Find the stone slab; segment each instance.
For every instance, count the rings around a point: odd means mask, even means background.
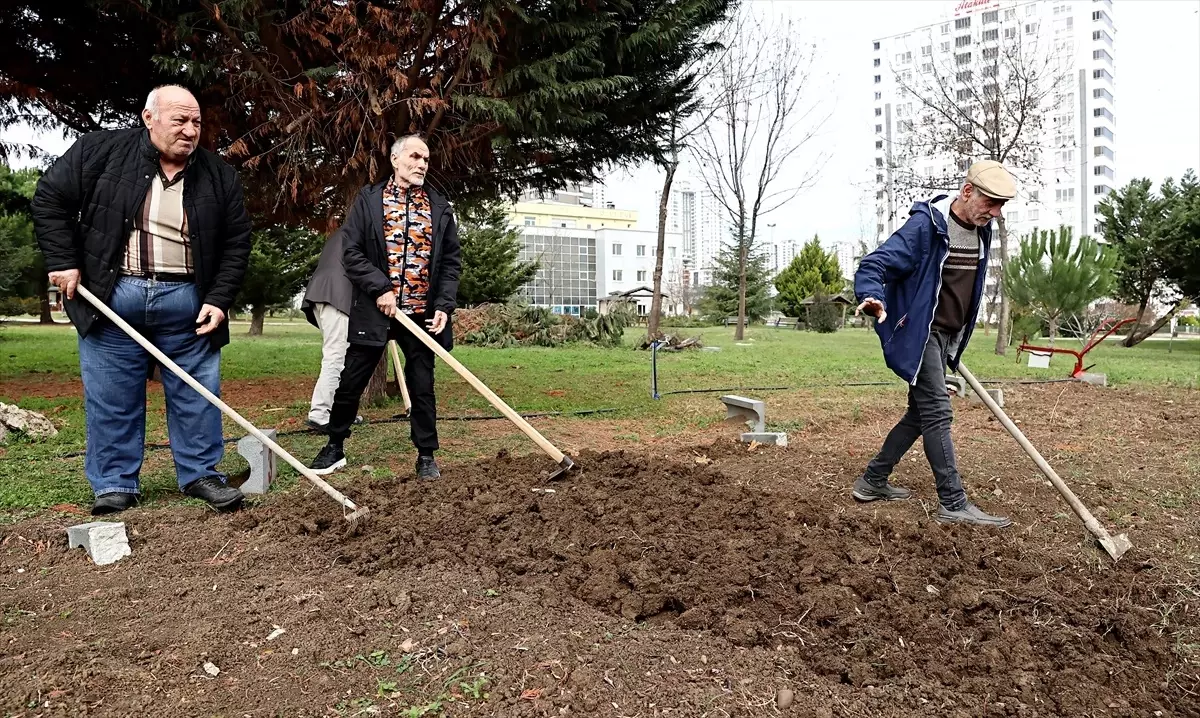
[[[1107,379],[1106,374],[1092,373],[1083,373],[1078,377],[1079,381],[1089,384],[1103,387],[1107,387]]]
[[[263,494],[267,493],[277,474],[277,460],[275,454],[264,444],[251,434],[239,440],[237,444],[237,452],[246,459],[250,468],[249,478],[239,487],[242,493],[248,495]],[[273,441],[277,438],[276,429],[267,429],[262,432]]]
[[[737,418],[744,418],[752,432],[765,432],[765,403],[759,400],[733,395],[726,395],[719,398],[726,407],[726,419]]]
[[[83,547],[96,565],[109,565],[131,554],[124,522],[114,522],[96,521],[67,528],[69,548]]]
[[[741,435],[741,442],[746,443],[758,442],[758,444],[769,445],[784,447],[788,445],[786,432],[748,432]]]

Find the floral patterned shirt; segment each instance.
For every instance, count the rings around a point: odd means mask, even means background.
[[[402,190],[392,178],[383,191],[383,229],[386,242],[389,275],[401,310],[409,314],[423,315],[429,304],[430,280],[429,269],[433,244],[433,224],[430,198],[425,189],[416,185]]]

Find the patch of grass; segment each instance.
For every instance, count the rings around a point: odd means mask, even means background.
[[[650,353],[631,348],[641,330],[629,329],[625,348],[570,347],[493,349],[459,346],[454,354],[515,409],[522,412],[572,411],[612,407],[616,412],[589,416],[597,421],[638,421],[644,429],[617,432],[615,439],[639,444],[645,438],[709,427],[721,421],[720,411],[681,413],[702,395],[666,394],[656,402],[650,395]],[[63,380],[79,376],[76,332],[69,326],[8,325],[0,342],[0,398],[46,414],[61,431],[55,438],[37,443],[14,437],[0,452],[0,520],[11,520],[13,512],[65,503],[87,505],[91,499],[82,456],[68,456],[84,450],[86,429],[81,395],[38,396],[39,382],[61,394]],[[747,390],[752,387],[810,388],[839,400],[851,391],[904,392],[904,384],[884,366],[876,335],[858,328],[828,335],[755,327],[747,331],[748,346],[735,346],[732,329],[717,327],[685,331],[722,350],[659,354],[659,392],[688,389]],[[309,393],[320,364],[320,333],[303,321],[268,326],[263,337],[247,337],[244,325],[235,325],[233,342],[221,352],[225,380],[262,380],[253,389],[274,388],[269,400],[287,411],[266,413],[228,386],[223,399],[258,425],[291,429],[304,419]],[[1110,341],[1087,356],[1114,384],[1135,383],[1200,388],[1200,341],[1157,342],[1151,340],[1129,350]],[[413,456],[405,423],[385,424],[375,422],[355,430],[353,470],[336,475],[335,484],[361,479],[357,466],[372,465],[371,477],[385,480],[410,469]],[[534,450],[514,431],[501,436],[480,430],[507,424],[441,421],[445,460],[468,459],[490,455],[503,448]],[[1072,363],[1058,356],[1048,370],[1031,369],[1015,360],[1015,349],[1006,358],[993,355],[991,338],[979,333],[965,361],[981,378],[1006,380],[1066,377]],[[439,416],[495,414],[495,410],[459,376],[440,362],[437,369]],[[141,475],[145,502],[175,501],[179,497],[169,450],[147,451]],[[153,392],[148,401],[146,442],[161,443],[168,440],[162,394]],[[324,438],[309,434],[281,436],[280,443],[303,462],[316,455]],[[234,474],[246,465],[230,445],[221,469]],[[294,486],[299,476],[282,461],[276,487]],[[399,411],[398,402],[364,411],[377,420]],[[858,382],[888,382],[883,386],[846,390],[835,385]],[[804,424],[784,422],[772,426],[781,431],[802,431]],[[227,419],[226,437],[240,437],[245,432]],[[860,422],[863,410],[856,404],[849,411],[849,421]],[[554,419],[542,419],[539,424],[544,433],[553,433]]]

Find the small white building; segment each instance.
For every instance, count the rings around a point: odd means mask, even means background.
[[[653,286],[653,275],[657,258],[657,231],[605,228],[596,231],[596,297],[603,298],[624,293],[635,289]],[[682,251],[682,236],[675,232],[666,232],[664,240],[665,255],[663,259],[662,291],[666,294],[678,295],[673,289],[684,281],[685,262]]]
[[[622,292],[615,293],[599,299],[598,304],[598,310],[600,314],[607,314],[616,304],[629,304],[635,307],[636,312],[639,317],[649,316],[651,312],[653,299],[653,291],[651,286],[641,286]],[[681,308],[678,304],[669,294],[663,291],[661,310],[666,316],[674,316],[681,313]]]

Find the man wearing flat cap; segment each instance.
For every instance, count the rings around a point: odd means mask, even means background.
[[[907,412],[889,433],[880,451],[853,485],[853,497],[860,502],[908,499],[912,492],[887,481],[893,469],[920,436],[933,473],[939,501],[937,521],[1006,528],[1012,524],[1007,518],[989,515],[968,500],[956,464],[950,429],[953,415],[945,378],[946,368],[956,369],[972,334],[984,289],[992,233],[991,222],[1016,192],[1014,179],[999,162],[987,160],[973,163],[957,196],[942,195],[914,204],[907,222],[877,249],[862,259],[854,281],[859,310],[875,317],[886,365],[909,384]]]

